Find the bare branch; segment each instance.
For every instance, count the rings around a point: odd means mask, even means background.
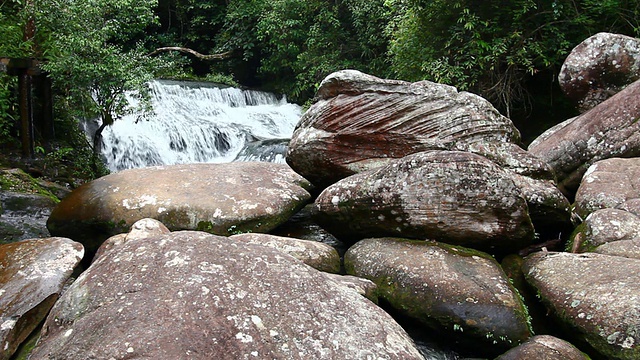
[[[148,56],[153,56],[158,54],[162,52],[176,51],[185,53],[190,54],[198,58],[198,59],[210,61],[213,60],[224,60],[229,58],[233,56],[234,52],[233,50],[221,53],[204,55],[198,52],[189,48],[181,47],[164,47],[153,50],[155,51],[148,54]]]

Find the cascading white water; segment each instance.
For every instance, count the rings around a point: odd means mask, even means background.
[[[144,119],[140,119],[140,114],[127,115],[104,129],[102,153],[110,170],[114,172],[130,168],[183,163],[208,162],[232,162],[250,141],[290,138],[302,112],[301,106],[287,102],[285,98],[279,99],[276,95],[258,91],[215,87],[210,84],[159,80],[150,83],[152,99],[153,114]],[[282,156],[271,156],[271,161],[284,161]],[[257,158],[245,154],[242,158],[254,160]]]

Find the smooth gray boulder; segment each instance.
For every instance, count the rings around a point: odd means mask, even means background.
[[[497,262],[488,254],[473,250],[439,243],[393,238],[362,239],[345,253],[345,268],[347,273],[373,281],[378,287],[379,298],[385,300],[397,311],[424,324],[441,334],[473,344],[479,354],[498,354],[526,340],[532,335],[527,311],[520,297]]]
[[[576,103],[580,111],[584,112],[601,103],[627,86],[640,78],[640,39],[624,35],[601,32],[590,37],[575,47],[567,57],[563,64],[558,77],[560,87],[566,95]]]
[[[137,221],[144,218],[153,218],[159,220],[171,230],[200,230],[221,235],[229,235],[241,232],[267,232],[281,224],[305,205],[311,196],[308,191],[312,187],[307,181],[284,164],[249,162],[237,162],[222,164],[188,164],[126,170],[97,179],[80,187],[67,196],[53,211],[46,224],[51,233],[81,241],[90,252],[95,252],[105,238],[127,231]]]
[[[505,252],[517,250],[530,244],[534,237],[534,230],[529,214],[526,200],[508,173],[484,157],[470,153],[455,151],[428,151],[407,156],[383,167],[350,176],[327,188],[318,196],[315,202],[318,212],[317,219],[319,223],[338,238],[351,241],[368,237],[392,236],[419,239],[428,239],[486,250]]]
[[[55,305],[45,323],[41,339],[31,355],[30,360],[49,359],[195,359],[423,359],[408,335],[388,314],[358,293],[288,255],[270,247],[245,243],[199,231],[179,231],[123,241],[103,253],[71,286]]]
[[[9,359],[19,346],[44,319],[62,291],[65,284],[85,254],[82,245],[69,239],[55,238],[34,239],[0,245],[0,359]]]
[[[603,356],[610,359],[640,359],[640,310],[638,306],[640,299],[640,260],[592,253],[577,254],[569,253],[539,252],[527,256],[523,265],[523,272],[529,284],[535,288],[541,300],[548,308],[553,316],[567,328],[566,335],[571,337],[576,342],[586,342]]]

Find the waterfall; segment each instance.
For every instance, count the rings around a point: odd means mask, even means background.
[[[286,149],[281,140],[290,138],[302,112],[302,108],[270,93],[251,90],[243,90],[231,87],[223,88],[204,83],[194,83],[178,81],[157,80],[150,83],[153,113],[142,117],[140,113],[125,116],[104,129],[102,153],[109,168],[113,173],[124,169],[161,165],[204,162],[215,163],[236,161],[237,156],[242,152],[238,160],[255,160],[283,162]],[[251,148],[259,148],[259,154],[251,153]],[[271,150],[263,146],[273,141]]]

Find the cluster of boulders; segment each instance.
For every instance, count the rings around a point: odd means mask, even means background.
[[[636,172],[640,172],[638,125],[640,110],[639,40],[612,34],[597,34],[571,52],[559,79],[566,91],[586,112],[547,131],[525,150],[519,146],[519,131],[482,98],[442,84],[381,79],[349,69],[331,74],[320,85],[316,101],[301,119],[290,142],[286,164],[264,163],[192,164],[128,170],[102,177],[73,191],[51,213],[47,225],[53,237],[0,246],[0,332],[5,360],[17,352],[30,353],[30,359],[117,359],[140,358],[175,359],[424,359],[430,353],[411,339],[430,336],[454,345],[460,353],[476,357],[507,359],[539,359],[639,358],[640,324],[640,186]],[[313,230],[342,244],[340,248],[316,241],[291,220],[299,215],[322,226]],[[34,350],[18,348],[43,320]]]

